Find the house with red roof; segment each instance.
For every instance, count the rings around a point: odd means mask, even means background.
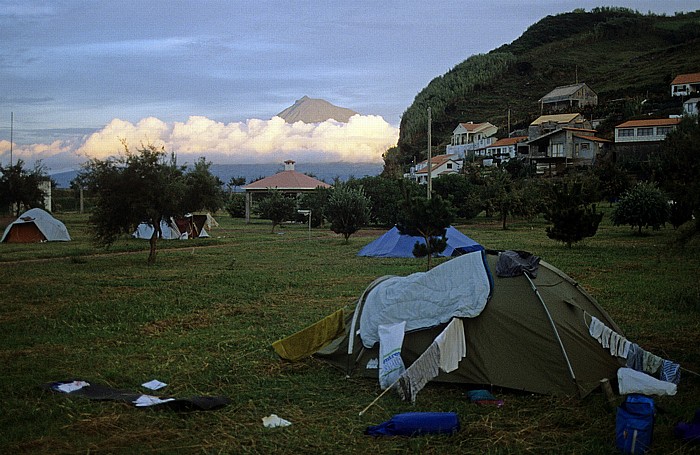
[[[561,173],[569,166],[592,166],[595,162],[597,157],[602,154],[612,141],[594,136],[597,130],[581,128],[563,127],[537,137],[525,143],[529,146],[528,160],[531,164],[536,165],[538,173],[554,175]]]
[[[652,119],[632,120],[621,123],[615,127],[615,156],[616,161],[629,162],[638,162],[647,160],[650,154],[658,152],[661,144],[669,133],[681,122],[681,118],[663,118],[659,119]]]
[[[687,96],[693,93],[700,93],[700,72],[696,73],[682,74],[675,77],[671,84],[671,96]]]
[[[283,171],[273,175],[256,181],[242,187],[246,196],[246,222],[250,222],[250,215],[252,203],[255,196],[259,197],[273,190],[277,190],[284,193],[296,195],[306,192],[310,192],[320,188],[330,188],[331,185],[299,172],[295,170],[295,161],[291,160],[284,161],[285,167]]]
[[[657,143],[663,141],[668,133],[680,123],[681,118],[664,118],[660,119],[653,119],[631,120],[615,126],[615,144],[635,142],[653,142]]]
[[[488,159],[489,158],[496,160],[498,162],[507,162],[508,160],[517,156],[517,152],[518,144],[522,144],[528,140],[528,136],[518,136],[514,137],[503,138],[484,148],[477,151],[477,156],[482,156]]]
[[[464,158],[469,154],[478,149],[486,147],[496,141],[495,134],[499,131],[497,127],[488,122],[475,123],[471,122],[460,123],[453,132],[451,144],[446,146],[446,154],[451,155],[456,155],[460,158]]]
[[[462,167],[462,160],[455,155],[446,154],[431,157],[430,175],[432,180],[442,175],[459,173]],[[428,178],[428,171],[429,169],[427,160],[426,160],[419,163],[415,166],[411,168],[409,173],[404,174],[405,178],[413,180],[420,184],[427,184]]]

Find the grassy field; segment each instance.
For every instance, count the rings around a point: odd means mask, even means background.
[[[90,244],[85,215],[59,213],[75,240],[68,243],[21,245],[0,244],[0,364],[4,373],[0,388],[4,401],[0,409],[0,453],[537,453],[614,453],[615,412],[607,407],[603,394],[595,393],[583,400],[498,392],[505,405],[499,409],[470,405],[464,387],[431,384],[419,394],[415,407],[389,393],[363,416],[357,414],[380,393],[378,384],[364,379],[346,379],[342,373],[313,358],[297,363],[282,362],[270,347],[272,342],[297,331],[340,308],[352,309],[359,294],[376,277],[387,274],[404,275],[425,269],[425,260],[359,258],[355,253],[383,230],[362,230],[347,243],[328,230],[289,224],[273,235],[264,220],[247,225],[221,214],[211,239],[161,242],[157,265],[147,266],[148,242],[125,238],[107,251]],[[594,295],[632,341],[695,372],[700,371],[700,247],[697,242],[681,248],[675,241],[677,233],[669,228],[636,238],[629,228],[613,227],[606,220],[595,237],[570,249],[546,238],[542,221],[514,223],[504,232],[497,221],[479,219],[458,229],[491,249],[527,249],[568,273]],[[167,410],[141,409],[122,403],[73,398],[41,390],[41,384],[73,377],[137,392],[143,382],[156,378],[169,384],[159,395],[182,397],[219,394],[232,400],[226,408],[206,412],[178,413]],[[688,453],[694,450],[673,437],[673,425],[689,418],[700,405],[700,377],[684,372],[677,396],[659,398],[652,454]],[[363,435],[365,427],[380,423],[396,413],[411,411],[456,411],[460,416],[462,429],[453,436],[375,438]],[[292,422],[292,427],[264,429],[261,418],[274,413]]]

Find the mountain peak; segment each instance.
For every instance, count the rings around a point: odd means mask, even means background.
[[[277,116],[283,119],[288,123],[294,123],[300,121],[306,123],[320,123],[331,119],[343,123],[347,123],[352,116],[358,114],[354,110],[336,106],[322,99],[313,99],[305,95],[291,106],[278,113]]]

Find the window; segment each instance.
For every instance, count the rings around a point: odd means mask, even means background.
[[[652,136],[653,134],[653,128],[651,127],[646,127],[642,128],[638,128],[637,131],[637,136]]]
[[[448,169],[452,169],[453,167],[451,162],[447,162],[449,163],[446,163],[446,168]]]
[[[657,127],[657,135],[661,135],[665,136],[666,135],[670,132],[672,128],[668,126],[663,126],[661,127]]]
[[[624,128],[618,130],[618,137],[632,137],[636,134],[634,134],[634,129],[630,128]]]
[[[590,148],[590,144],[588,143],[581,143],[580,146],[580,150],[589,150]]]
[[[551,144],[551,157],[563,157],[565,156],[564,151],[564,146],[563,142],[558,144]]]

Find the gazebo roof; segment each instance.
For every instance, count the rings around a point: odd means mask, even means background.
[[[314,178],[293,170],[285,170],[273,175],[251,183],[242,188],[246,191],[265,191],[269,189],[288,190],[313,190],[319,187],[325,188],[329,188],[331,185]]]

